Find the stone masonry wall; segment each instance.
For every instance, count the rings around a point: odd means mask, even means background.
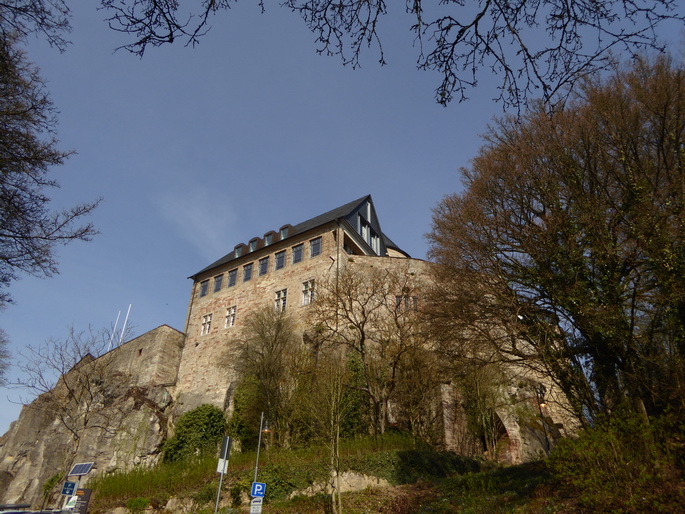
[[[321,276],[334,269],[338,253],[336,245],[335,226],[329,225],[305,234],[301,239],[286,240],[261,249],[199,278],[195,284],[190,306],[186,331],[187,339],[181,362],[175,396],[177,413],[185,412],[207,402],[224,409],[228,408],[229,399],[238,377],[235,367],[238,358],[236,342],[242,335],[243,322],[250,312],[266,304],[273,305],[276,291],[287,289],[287,310],[297,319],[302,319],[308,307],[302,303],[304,282]],[[211,280],[209,293],[204,297],[199,296],[199,283],[206,278],[211,278],[224,272],[224,283],[221,291],[213,292]],[[322,236],[322,253],[314,258],[309,258],[309,240]],[[292,264],[292,247],[304,241],[303,261]],[[280,270],[274,270],[274,253],[286,250],[286,265]],[[226,284],[226,273],[235,267],[240,270],[237,284],[229,288]],[[242,265],[253,262],[253,276],[249,282],[242,282]],[[268,255],[270,259],[268,273],[259,277],[258,261]],[[227,308],[236,306],[236,320],[234,326],[226,327]],[[211,329],[208,334],[202,335],[203,316],[212,315]]]
[[[162,326],[116,348],[99,359],[83,365],[94,368],[97,383],[93,389],[97,395],[89,405],[69,404],[65,406],[75,419],[89,419],[85,428],[79,429],[77,442],[66,426],[60,422],[49,394],[42,395],[24,407],[18,419],[0,439],[0,503],[33,503],[34,507],[39,506],[43,484],[56,473],[65,473],[73,462],[96,462],[89,478],[103,472],[130,468],[136,465],[154,463],[158,457],[160,444],[166,436],[172,400],[169,387],[175,379],[185,335],[167,326]],[[104,368],[96,368],[104,362]]]

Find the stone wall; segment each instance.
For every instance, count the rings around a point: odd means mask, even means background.
[[[339,255],[342,251],[337,248],[338,237],[335,226],[328,225],[309,232],[294,240],[286,240],[261,249],[198,278],[194,285],[186,330],[187,340],[179,370],[178,382],[175,391],[176,411],[181,414],[206,402],[224,409],[229,408],[229,400],[238,377],[236,366],[238,355],[236,342],[242,335],[242,329],[246,315],[264,305],[273,305],[276,291],[287,289],[287,310],[297,320],[303,320],[309,305],[303,305],[303,283],[322,276],[334,270]],[[204,280],[236,268],[242,270],[243,264],[254,263],[253,275],[251,281],[243,282],[241,274],[236,285],[230,288],[225,285],[216,293],[212,291],[210,279],[210,292],[205,296],[200,298],[198,285]],[[322,253],[314,258],[309,257],[308,241],[317,237],[322,237]],[[292,246],[305,242],[303,261],[292,264]],[[286,265],[280,270],[274,270],[274,253],[286,250]],[[269,272],[259,277],[258,261],[265,256],[270,256]],[[226,326],[227,308],[236,306],[235,326]],[[206,334],[202,334],[203,317],[212,314],[211,330]]]
[[[165,325],[120,346],[96,360],[83,364],[84,377],[92,374],[95,383],[89,385],[96,394],[93,402],[57,404],[51,393],[44,394],[23,408],[19,417],[0,440],[0,503],[16,503],[31,502],[38,507],[41,500],[43,484],[53,475],[66,472],[74,462],[96,462],[89,477],[104,472],[130,468],[138,464],[148,464],[157,461],[160,444],[166,436],[172,398],[168,389],[175,379],[185,335]],[[76,425],[61,422],[57,405],[68,410],[73,420],[85,421],[78,428],[76,437],[68,430]],[[60,383],[51,392],[60,394]]]

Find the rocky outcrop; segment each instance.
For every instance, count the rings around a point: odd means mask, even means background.
[[[170,388],[174,385],[184,339],[183,334],[167,326],[162,326],[119,347],[98,359],[82,364],[60,379],[55,387],[24,407],[19,417],[0,440],[0,503],[30,503],[37,505],[42,502],[44,485],[53,475],[64,474],[75,462],[95,462],[93,470],[79,485],[86,485],[87,479],[100,473],[127,469],[156,462],[160,447],[167,434],[169,414],[173,405]],[[74,384],[81,390],[76,392]]]

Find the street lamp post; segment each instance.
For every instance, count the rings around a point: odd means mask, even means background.
[[[254,478],[253,482],[257,482],[258,468],[260,449],[261,445],[262,433],[269,432],[268,423],[264,421],[264,414],[262,411],[260,419],[260,425],[258,443],[256,457],[256,462],[255,467]]]

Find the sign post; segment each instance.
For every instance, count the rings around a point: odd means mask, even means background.
[[[262,514],[263,498],[261,497],[256,497],[251,500],[250,507],[250,514]]]
[[[227,472],[228,468],[228,461],[230,456],[231,442],[232,444],[231,437],[225,436],[222,442],[222,446],[218,461],[217,472],[220,473],[220,480],[218,488],[215,509],[214,513],[216,514],[218,512],[223,476]]]

